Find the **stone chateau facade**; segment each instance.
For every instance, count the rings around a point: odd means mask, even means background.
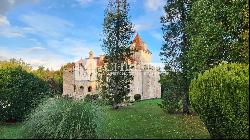
[[[161,86],[159,82],[160,78],[160,71],[158,68],[151,65],[151,57],[152,53],[148,49],[147,45],[142,41],[141,37],[137,34],[133,41],[131,45],[130,44],[131,49],[135,49],[137,50],[133,55],[129,62],[135,68],[131,69],[131,73],[134,77],[131,86],[131,91],[129,94],[131,100],[134,100],[134,94],[141,94],[142,99],[161,98]],[[97,79],[97,69],[105,65],[103,61],[104,56],[95,57],[93,51],[89,51],[89,58],[81,59],[76,62],[69,65],[64,69],[63,78],[63,95],[67,95],[76,98],[84,98],[88,94],[98,94],[99,89]]]

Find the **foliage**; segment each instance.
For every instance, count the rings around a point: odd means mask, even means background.
[[[13,68],[18,67],[23,67],[21,68],[27,71],[27,72],[31,72],[32,68],[29,64],[25,63],[22,59],[17,60],[13,58],[12,59],[6,60],[0,60],[0,68],[9,67]]]
[[[224,61],[231,62],[245,63],[249,63],[249,34],[248,36],[249,28],[249,4],[248,0],[219,0],[215,1],[207,0],[192,0],[192,7],[189,14],[189,21],[187,22],[186,31],[189,37],[190,47],[187,53],[188,60],[188,76],[192,79],[196,77],[199,73],[204,71],[215,66]]]
[[[76,139],[81,138],[88,139],[97,138],[97,114],[101,115],[97,113],[98,110],[92,104],[85,102],[81,100],[76,101],[74,100],[59,98],[50,98],[39,105],[39,107],[33,112],[31,114],[25,123],[23,129],[26,135],[23,137],[28,138],[51,139]]]
[[[181,93],[183,97],[183,112],[185,113],[189,113],[189,109],[188,107],[189,103],[188,94],[188,89],[189,83],[187,75],[187,64],[186,53],[189,47],[188,38],[187,34],[184,29],[185,29],[186,23],[188,19],[188,14],[190,7],[190,0],[168,0],[165,5],[164,8],[165,13],[164,14],[161,18],[162,27],[164,42],[163,46],[162,46],[160,54],[165,64],[165,71],[168,72],[172,72],[170,73],[176,72],[176,74],[170,75],[168,76],[173,76],[177,74],[178,75],[180,76],[178,80],[179,80],[180,84],[175,85],[175,89],[181,92],[178,93]],[[173,93],[169,88],[168,93],[169,94],[175,94],[177,93]],[[171,79],[169,80],[176,78],[174,77],[168,77]],[[166,86],[167,89],[167,85],[162,85]],[[166,99],[168,98],[163,98]]]
[[[84,99],[84,101],[88,101],[89,102],[97,100],[99,96],[98,94],[92,94],[94,95],[87,94]]]
[[[165,73],[161,74],[161,77],[160,82],[162,86],[161,90],[162,94],[162,98],[163,100],[161,106],[163,109],[169,113],[176,113],[180,111],[181,111],[182,108],[179,103],[180,103],[182,99],[181,98],[181,93],[180,88],[179,88],[181,83],[180,80],[181,77],[179,73],[174,72],[170,72],[167,74]]]
[[[200,120],[198,116],[193,116],[189,115],[187,116],[175,114],[167,114],[156,104],[161,103],[161,99],[155,99],[153,100],[144,100],[140,102],[135,102],[133,106],[129,106],[121,110],[114,110],[107,106],[102,110],[106,113],[102,117],[105,121],[105,123],[101,123],[101,128],[99,129],[100,135],[98,138],[107,139],[120,139],[124,138],[131,139],[206,139],[210,138],[207,130],[204,125]],[[25,131],[21,133],[20,129],[23,124],[11,125],[6,125],[0,124],[0,139],[9,138],[7,139],[19,138],[26,133]]]
[[[105,11],[105,15],[103,27],[103,35],[104,35],[102,47],[105,53],[105,63],[106,65],[104,70],[102,70],[102,74],[103,78],[100,78],[102,83],[101,85],[102,93],[103,97],[107,99],[112,103],[114,108],[118,108],[118,104],[129,98],[127,96],[130,91],[130,85],[133,78],[130,71],[125,67],[131,68],[128,64],[128,60],[132,53],[131,49],[128,45],[131,43],[130,40],[134,32],[132,24],[128,15],[129,5],[126,0],[115,0],[117,1],[110,0],[106,10]]]
[[[0,68],[0,121],[4,121],[13,119],[19,121],[23,119],[25,115],[31,111],[39,102],[45,96],[50,94],[50,91],[48,85],[42,80],[38,78],[32,74],[27,72],[21,67],[2,67],[4,68]]]
[[[59,70],[56,71],[47,69],[45,71],[45,67],[41,66],[39,66],[37,70],[32,71],[33,74],[34,72],[34,74],[48,83],[50,88],[53,95],[61,95],[63,91],[63,67]]]
[[[134,96],[134,100],[137,101],[141,100],[141,95],[139,94],[135,94]]]
[[[226,138],[224,139],[232,138],[236,138],[240,139],[242,138],[247,139],[249,131],[249,80],[249,65],[232,63],[233,64],[224,64],[216,67],[212,69],[206,71],[202,74],[199,74],[198,78],[192,81],[190,87],[190,95],[191,103],[194,108],[204,122],[212,138]]]
[[[54,95],[61,95],[63,91],[63,69],[66,65],[61,67],[61,69],[56,71],[47,69],[45,71],[45,67],[41,66],[39,66],[37,70],[35,70],[30,66],[31,65],[24,62],[24,61],[20,59],[21,60],[17,60],[13,58],[12,59],[0,61],[0,68],[11,67],[11,68],[20,67],[26,71],[30,73],[32,73],[38,77],[38,78],[42,79],[47,82],[51,90],[51,93]]]

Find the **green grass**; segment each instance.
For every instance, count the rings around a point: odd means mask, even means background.
[[[109,107],[104,108],[105,112],[104,118],[105,122],[101,126],[101,138],[145,138],[152,139],[150,138],[179,139],[183,138],[187,139],[191,138],[195,139],[199,138],[204,139],[210,138],[209,134],[203,123],[200,120],[198,116],[184,116],[180,114],[166,114],[157,104],[161,102],[160,98],[153,100],[148,100],[134,103],[132,106],[130,106],[116,110],[114,110]],[[22,135],[21,128],[22,124],[18,124],[14,125],[0,125],[0,139],[9,138],[20,138]]]
[[[21,127],[22,127],[21,123],[13,124],[1,124],[0,122],[0,139],[16,139],[20,138],[21,135],[22,137]]]
[[[102,133],[102,138],[150,138],[148,139],[154,138],[177,139],[186,138],[210,138],[207,130],[204,125],[200,120],[198,116],[184,116],[180,114],[170,115],[172,114],[166,114],[157,104],[162,101],[158,99],[153,100],[149,100],[133,103],[135,105],[120,109],[115,110],[108,108],[106,112],[107,112],[105,120],[109,123],[103,128],[104,133]]]

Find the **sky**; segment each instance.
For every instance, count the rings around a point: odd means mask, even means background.
[[[108,3],[108,0],[0,0],[0,60],[4,60],[12,58],[21,59],[28,63],[35,68],[39,66],[43,66],[50,69],[57,70],[64,64],[70,62],[74,62],[82,58],[88,57],[88,51],[93,50],[95,57],[104,54],[101,47],[102,31],[102,27],[104,16],[104,11]],[[161,29],[160,18],[163,14],[163,7],[165,0],[127,0],[130,4],[130,9],[129,13],[136,32],[140,35],[143,41],[147,44],[149,49],[152,53],[152,63],[161,63],[159,53],[163,42]]]

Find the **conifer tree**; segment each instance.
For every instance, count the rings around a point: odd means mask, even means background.
[[[186,23],[188,19],[188,12],[190,9],[190,0],[169,0],[165,3],[167,4],[164,7],[165,15],[161,17],[162,28],[164,41],[165,41],[161,49],[161,53],[160,54],[165,64],[165,69],[169,74],[168,78],[169,77],[173,79],[172,80],[178,81],[178,85],[165,85],[168,90],[169,91],[175,94],[177,92],[182,95],[183,99],[183,113],[189,113],[189,103],[188,94],[189,80],[187,76],[187,63],[186,54],[189,47],[187,34],[185,30]]]
[[[133,53],[129,46],[131,43],[131,38],[134,33],[133,26],[130,20],[128,13],[129,9],[129,5],[126,0],[110,0],[105,12],[104,22],[103,27],[103,41],[102,48],[105,53],[105,62],[106,66],[104,71],[101,72],[105,72],[105,78],[101,78],[102,83],[101,84],[101,88],[104,98],[108,99],[112,104],[114,108],[118,108],[118,104],[128,99],[128,94],[130,91],[130,85],[134,77],[131,74],[130,67],[128,64],[128,60]]]

